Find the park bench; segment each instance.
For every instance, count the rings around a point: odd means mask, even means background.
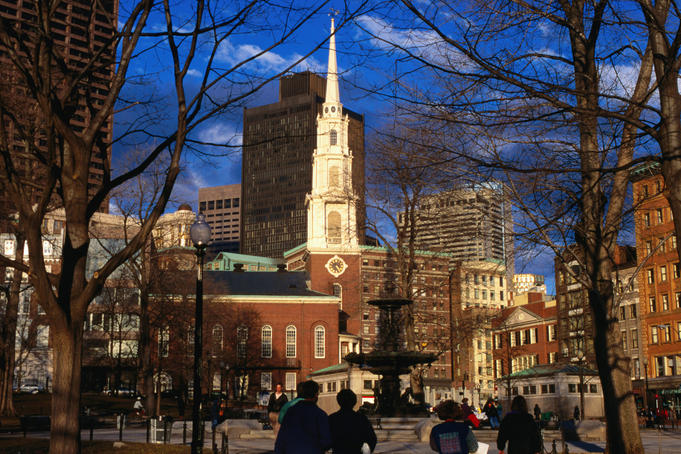
[[[20,422],[21,428],[24,433],[35,431],[43,431],[50,430],[50,417],[46,415],[31,415],[27,416],[20,416]]]
[[[14,433],[21,432],[22,428],[21,427],[20,419],[17,417],[0,417],[0,433]]]

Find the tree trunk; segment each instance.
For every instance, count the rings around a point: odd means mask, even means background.
[[[14,372],[16,360],[16,336],[18,313],[19,298],[21,287],[22,272],[15,269],[7,296],[7,304],[5,312],[5,319],[2,324],[2,338],[0,341],[4,347],[0,353],[0,415],[5,416],[13,416],[16,414],[13,402],[13,394]],[[23,262],[23,253],[25,240],[23,236],[19,234],[15,234],[16,238],[16,250],[15,255],[16,261]]]
[[[617,454],[621,453],[632,454],[644,454],[637,418],[633,417],[636,413],[636,407],[630,377],[630,369],[629,358],[625,356],[622,348],[617,319],[609,316],[612,305],[612,292],[605,293],[594,290],[589,292],[589,298],[594,318],[594,339],[594,347],[604,399],[604,406],[607,432],[606,453]],[[612,290],[611,282],[607,282]]]
[[[80,392],[83,328],[82,323],[62,319],[58,321],[53,320],[51,324],[51,338],[53,349],[54,378],[53,383],[50,443],[50,454],[71,454],[80,452],[80,422],[79,417],[81,398]]]

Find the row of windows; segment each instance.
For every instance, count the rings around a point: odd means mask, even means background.
[[[668,250],[673,251],[677,249],[677,240],[676,235],[671,235],[669,238],[663,237],[658,238],[656,246],[653,244],[653,240],[647,240],[644,242],[646,255],[650,256],[653,252],[662,254],[667,252]]]
[[[623,349],[627,350],[629,346],[633,349],[637,349],[639,347],[638,338],[638,329],[631,329],[631,337],[628,343],[627,331],[621,331],[622,345]]]
[[[199,210],[202,212],[206,210],[210,210],[228,208],[238,208],[240,205],[240,198],[233,198],[231,199],[225,199],[205,201],[200,202]]]
[[[645,227],[650,227],[652,223],[651,224],[651,220],[654,220],[657,225],[664,223],[666,218],[665,214],[666,208],[658,208],[648,212],[644,212],[642,216],[642,220]],[[669,221],[673,220],[670,211]]]
[[[488,283],[493,286],[495,282],[495,276],[491,275],[484,275],[486,274],[478,275],[476,272],[473,276],[473,284],[477,284],[488,285]],[[499,275],[498,280],[498,286],[503,287],[504,285],[504,277]],[[471,274],[466,273],[465,277],[465,281],[467,284],[471,283]]]
[[[668,270],[666,265],[661,265],[659,268],[659,282],[666,282],[668,279]],[[655,269],[651,268],[646,270],[647,280],[648,284],[654,284],[656,276]],[[679,263],[675,263],[673,266],[673,278],[676,279],[681,277],[681,267]]]
[[[655,296],[649,296],[649,312],[670,311],[670,302],[668,294],[663,294],[660,296],[661,300],[661,304],[658,305],[658,302]],[[675,309],[681,308],[681,292],[675,292]],[[635,309],[631,312],[635,314]]]
[[[261,358],[271,358],[273,349],[273,328],[269,325],[264,325],[261,329]],[[295,358],[297,355],[297,328],[293,325],[288,325],[285,330],[285,353],[287,358]],[[314,328],[314,352],[315,358],[325,358],[325,328],[319,325]],[[245,356],[245,350],[248,337],[248,328],[240,326],[237,330],[237,351],[240,356]],[[213,328],[212,334],[213,338],[213,345],[218,349],[223,349],[223,327],[217,323]]]
[[[659,324],[661,325],[650,326],[650,334],[651,344],[666,343],[672,342],[672,324]],[[676,327],[676,341],[681,341],[681,322],[677,322]]]

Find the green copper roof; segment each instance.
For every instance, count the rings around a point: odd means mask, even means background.
[[[572,364],[555,364],[538,365],[531,368],[516,372],[506,376],[502,377],[502,381],[505,378],[520,378],[537,376],[550,375],[561,373],[572,375],[577,375],[581,374],[586,375],[598,375],[598,371],[593,369]]]

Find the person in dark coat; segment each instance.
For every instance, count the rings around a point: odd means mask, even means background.
[[[328,419],[328,415],[316,405],[319,392],[319,385],[312,380],[308,380],[301,385],[301,395],[303,399],[294,406],[289,408],[283,421],[275,442],[274,454],[322,454],[332,446],[332,442]]]
[[[492,399],[488,399],[482,410],[486,415],[490,424],[491,429],[497,429],[499,426],[498,413],[497,408],[495,404]]]
[[[539,421],[541,417],[541,411],[539,406],[537,405],[539,404],[535,404],[533,411],[534,415],[536,421]]]
[[[580,411],[579,406],[575,406],[573,413],[573,417],[575,421],[581,420],[580,419],[580,415],[581,415]]]
[[[476,438],[472,430],[467,424],[463,422],[464,415],[461,406],[452,400],[446,400],[439,404],[436,409],[439,418],[445,421],[433,427],[430,436],[430,446],[432,450],[442,454],[465,454],[477,452],[479,446]]]
[[[286,402],[288,402],[288,397],[283,391],[283,387],[281,383],[277,383],[275,387],[275,391],[270,395],[267,407],[268,411],[269,420],[275,435],[277,434],[279,429],[278,416],[281,409]]]
[[[518,395],[513,400],[511,406],[511,411],[506,414],[501,423],[497,439],[497,446],[499,454],[503,454],[508,442],[508,454],[536,454],[541,452],[541,439],[538,427],[533,418],[529,413],[526,400],[523,396]]]
[[[374,451],[377,441],[376,435],[372,426],[368,419],[365,415],[353,410],[357,400],[356,394],[351,389],[344,389],[337,393],[336,399],[341,409],[329,416],[329,422],[333,444],[332,449],[334,454],[360,454],[364,443],[368,444],[372,453]]]

